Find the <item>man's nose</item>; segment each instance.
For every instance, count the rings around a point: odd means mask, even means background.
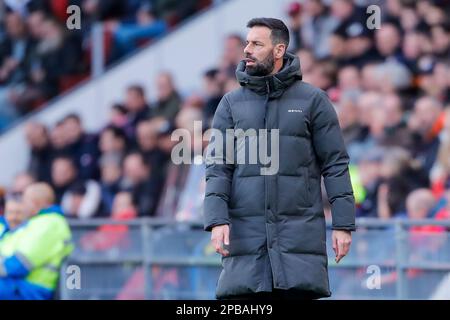
[[[244,54],[249,55],[253,54],[252,53],[250,47],[250,45],[247,45],[244,49]]]

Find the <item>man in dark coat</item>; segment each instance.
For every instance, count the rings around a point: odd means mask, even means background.
[[[337,262],[348,253],[351,241],[351,231],[355,230],[354,198],[348,171],[348,158],[334,108],[323,91],[301,81],[300,64],[297,57],[285,51],[289,43],[288,29],[281,20],[268,18],[259,18],[250,20],[244,59],[238,66],[236,73],[241,88],[227,93],[221,101],[213,119],[213,137],[210,142],[206,170],[206,193],[204,207],[205,231],[212,231],[211,239],[216,251],[222,255],[223,269],[218,281],[216,293],[217,298],[278,297],[317,298],[330,296],[327,268],[326,230],[321,191],[321,176],[323,176],[332,211],[332,240]],[[269,137],[274,131],[279,131],[279,163],[276,173],[260,170],[268,167],[266,161],[256,164],[234,160],[236,153],[234,148],[233,160],[216,152],[222,142],[215,145],[217,131],[227,137],[224,141],[229,141],[229,131],[265,129]],[[233,145],[242,151],[242,144],[237,142],[235,133]]]

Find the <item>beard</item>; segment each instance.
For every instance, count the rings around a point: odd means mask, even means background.
[[[252,59],[255,63],[255,64],[251,66],[246,66],[246,71],[248,75],[253,76],[266,76],[270,74],[273,70],[274,68],[274,58],[271,52],[262,60],[258,60],[253,57],[249,56],[245,58]]]

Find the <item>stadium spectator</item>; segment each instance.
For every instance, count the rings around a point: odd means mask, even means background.
[[[9,191],[9,193],[13,194],[14,195],[22,195],[27,187],[34,183],[36,181],[34,177],[30,174],[27,172],[23,172],[18,174],[17,174],[14,179],[11,187]]]
[[[406,201],[408,217],[410,219],[415,219],[419,220],[428,218],[432,213],[437,204],[438,204],[430,189],[419,188],[409,194]],[[417,249],[421,247],[429,247],[430,243],[433,247],[441,242],[436,240],[434,246],[432,241],[428,241],[431,239],[420,235],[431,233],[442,232],[446,229],[441,226],[433,226],[426,225],[422,226],[414,226],[410,229],[412,233],[410,241],[415,245]],[[433,217],[437,220],[448,219],[448,216],[445,215],[446,211],[440,211],[439,215]]]
[[[26,32],[26,26],[19,13],[15,12],[11,12],[6,15],[5,20],[6,37],[0,43],[0,104],[3,106],[0,109],[0,130],[13,120],[18,116],[18,112],[10,98],[10,91],[24,82],[27,76],[27,67],[28,69],[33,48],[33,44]]]
[[[418,189],[412,192],[407,198],[406,202],[408,217],[411,219],[425,219],[429,214],[432,209],[435,205],[436,201],[432,193],[429,189],[425,189],[421,188],[423,189]]]
[[[68,144],[67,139],[67,133],[66,133],[63,120],[59,120],[53,127],[50,131],[50,138],[51,144],[54,150],[55,155],[63,154],[67,152],[67,148]]]
[[[0,252],[1,259],[0,264],[0,299],[29,300],[27,299],[48,300],[52,299],[59,277],[59,268],[63,260],[72,250],[70,229],[59,207],[54,205],[55,199],[53,192],[47,184],[39,183],[28,186],[23,197],[23,205],[27,223],[23,225],[19,232],[8,233],[1,241]]]
[[[14,12],[6,13],[5,22],[5,35],[0,47],[0,59],[1,57],[0,80],[2,85],[12,83],[25,77],[24,70],[23,68],[26,66],[27,59],[31,49],[31,42],[26,33],[26,26],[19,13]]]
[[[107,127],[100,133],[99,144],[99,149],[102,155],[112,155],[117,156],[120,160],[124,157],[127,151],[128,144],[128,140],[126,135],[124,131],[117,127],[111,125]]]
[[[334,17],[328,14],[328,9],[322,1],[318,0],[309,0],[305,2],[304,11],[302,18],[304,20],[302,24],[298,26],[302,35],[302,39],[304,42],[299,41],[298,37],[294,37],[293,40],[298,42],[300,46],[306,46],[312,48],[314,55],[318,60],[327,57],[329,54],[329,44],[328,39],[331,34],[338,24],[338,20]],[[291,16],[295,17],[295,7],[291,7]],[[299,48],[298,44],[296,49]]]
[[[123,163],[123,178],[121,182],[121,189],[131,192],[133,196],[133,201],[137,207],[139,216],[151,216],[155,214],[155,212],[162,184],[160,177],[153,170],[142,154],[138,152],[133,152],[126,156]]]
[[[171,74],[167,72],[163,72],[157,76],[156,82],[157,94],[157,101],[152,105],[151,112],[151,117],[156,117],[160,116],[165,118],[170,121],[173,121],[180,108],[181,100],[180,96],[176,90],[174,83],[173,78]]]
[[[158,143],[158,138],[160,137],[160,133],[162,129],[166,124],[167,120],[162,117],[156,117],[151,119],[152,120],[143,121],[138,125],[137,130],[137,140],[138,148],[147,161],[151,166],[154,174],[163,175],[165,171],[166,164],[169,160],[166,154],[159,148]]]
[[[0,239],[9,231],[16,229],[21,223],[25,221],[25,215],[22,203],[20,197],[16,196],[11,196],[7,198],[5,206],[5,211],[3,217],[0,217],[0,235]],[[3,219],[3,224],[1,221]]]
[[[198,108],[191,106],[184,106],[178,114],[175,120],[175,125],[177,128],[184,129],[188,136],[185,136],[180,143],[180,146],[185,146],[191,150],[191,154],[186,156],[189,158],[201,152],[202,144],[196,144],[194,137],[201,136],[202,127],[197,125],[202,119],[202,112]]]
[[[124,105],[127,111],[127,124],[125,128],[127,134],[130,139],[134,139],[136,127],[139,122],[144,120],[148,118],[150,110],[146,100],[145,91],[143,87],[139,85],[130,85],[127,89]]]
[[[359,121],[359,115],[358,108],[356,102],[356,98],[349,95],[346,95],[341,98],[337,112],[340,125],[341,129],[343,133],[344,142],[349,146],[353,144],[362,141],[365,137],[366,131]]]
[[[443,127],[444,116],[442,103],[434,98],[428,96],[424,96],[417,100],[414,105],[414,109],[408,121],[408,127],[412,132],[414,144],[412,150],[413,156],[421,161],[422,165],[428,173],[429,173],[436,159],[440,142],[439,138],[439,134]]]
[[[380,173],[381,163],[384,154],[384,150],[375,148],[366,153],[360,158],[357,166],[357,170],[360,182],[364,191],[364,196],[363,198],[357,207],[356,214],[357,217],[378,217],[378,191],[381,181],[381,177]]]
[[[392,217],[405,215],[406,209],[405,200],[410,192],[416,189],[429,187],[428,175],[418,161],[414,161],[409,153],[401,148],[396,147],[387,149],[384,155],[380,168],[380,172],[383,182],[379,187],[378,200],[378,215],[382,218],[388,219]]]
[[[73,184],[64,194],[61,200],[61,206],[67,217],[80,219],[84,219],[101,216],[103,212],[101,197],[102,196],[100,184],[92,179],[85,182],[79,181]]]
[[[97,147],[97,136],[88,134],[83,129],[81,120],[79,116],[75,114],[68,114],[63,120],[63,126],[65,131],[67,154],[69,154],[77,166],[79,177],[82,179],[98,178],[97,160],[99,153]]]
[[[403,148],[408,150],[412,145],[412,139],[409,131],[407,127],[405,122],[403,110],[402,101],[399,95],[395,93],[393,93],[383,97],[383,103],[382,108],[385,115],[384,124],[384,133],[379,145],[386,146],[399,146]]]
[[[104,215],[109,216],[111,213],[112,208],[113,200],[115,196],[120,190],[120,186],[122,175],[122,169],[121,165],[122,157],[116,154],[105,154],[100,158],[99,163],[101,175],[100,179],[101,195],[102,205],[104,209]]]
[[[377,110],[382,102],[382,96],[378,93],[374,91],[369,91],[361,94],[356,101],[358,122],[361,128],[355,140],[348,144],[347,148],[351,161],[355,163],[358,163],[361,156],[366,153],[372,148],[376,146],[376,136],[382,133],[382,124],[379,120],[383,120],[383,113],[381,110]],[[378,119],[373,117],[374,109],[376,113],[377,111]]]
[[[65,35],[63,27],[55,20],[51,18],[47,18],[42,22],[41,33],[30,61],[29,76],[24,83],[23,88],[16,88],[10,92],[12,102],[20,113],[24,114],[30,111],[45,100],[55,96],[58,92],[59,85],[63,75],[78,74],[82,52],[81,43],[69,35]]]
[[[205,105],[203,109],[203,119],[205,127],[210,127],[212,119],[219,103],[223,95],[223,85],[220,79],[218,69],[210,69],[204,73],[203,82],[203,86],[205,94]]]
[[[245,57],[243,51],[245,46],[245,42],[241,35],[237,34],[231,34],[224,39],[224,44],[222,56],[219,61],[220,61],[219,69],[221,70],[222,76],[223,78],[233,77],[237,66],[240,61]]]
[[[42,124],[34,122],[29,122],[25,128],[25,133],[27,141],[31,151],[28,171],[34,176],[37,181],[50,182],[51,180],[51,162],[53,155],[53,149],[51,145],[49,134],[47,128]]]
[[[403,64],[404,60],[403,55],[401,51],[401,37],[400,32],[398,28],[395,24],[391,23],[385,23],[381,25],[380,29],[377,29],[375,33],[375,44],[377,49],[384,61],[390,60],[393,61],[397,61]]]
[[[108,125],[120,128],[122,128],[122,129],[126,126],[127,122],[127,110],[124,105],[120,104],[121,103],[116,103],[111,107],[110,118]]]
[[[68,156],[60,155],[55,158],[52,163],[52,170],[51,174],[52,178],[52,184],[55,191],[56,202],[61,204],[63,197],[66,193],[77,181],[77,169],[75,164],[72,158]]]

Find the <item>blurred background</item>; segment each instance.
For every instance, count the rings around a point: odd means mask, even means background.
[[[325,1],[251,0],[2,0],[0,8],[0,215],[2,211],[2,199],[10,194],[20,194],[33,181],[45,181],[52,185],[71,225],[76,248],[65,265],[78,265],[82,271],[81,289],[70,290],[64,285],[65,271],[62,267],[59,297],[63,299],[213,299],[215,286],[220,269],[220,259],[209,244],[210,235],[202,230],[201,220],[205,181],[203,165],[174,165],[169,158],[174,142],[170,134],[179,127],[194,133],[193,121],[203,120],[203,131],[208,128],[218,103],[225,93],[239,87],[234,74],[237,63],[243,58],[247,21],[254,17],[267,16],[283,19],[291,31],[290,51],[299,56],[304,80],[325,90],[335,106],[351,160],[350,170],[357,206],[358,230],[355,234],[350,255],[337,266],[329,249],[330,284],[334,299],[450,299],[450,19],[450,2],[445,0]],[[66,24],[70,4],[81,7],[81,29],[69,30]],[[367,7],[374,4],[380,7],[381,28],[371,30],[367,26]],[[324,197],[327,218],[329,205]]]

